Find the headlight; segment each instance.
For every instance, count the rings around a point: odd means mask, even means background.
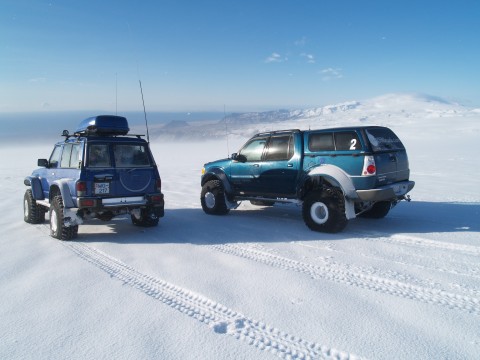
[[[205,168],[203,167],[201,171],[201,174],[204,175],[205,173]]]

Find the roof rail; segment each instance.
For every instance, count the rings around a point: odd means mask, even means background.
[[[301,132],[301,130],[299,129],[287,129],[283,130],[269,131],[258,133],[255,135],[253,136],[271,135],[285,133],[297,132]]]

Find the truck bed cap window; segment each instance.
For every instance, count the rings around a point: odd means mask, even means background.
[[[404,146],[400,140],[393,131],[387,128],[370,128],[366,130],[366,133],[371,145],[374,152],[377,152],[393,150],[405,150]]]

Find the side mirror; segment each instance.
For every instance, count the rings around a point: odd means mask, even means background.
[[[43,167],[48,167],[48,160],[46,159],[38,159],[37,164],[38,166]]]

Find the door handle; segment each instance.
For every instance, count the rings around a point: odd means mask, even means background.
[[[251,166],[256,167],[257,167],[258,169],[259,165],[260,164],[254,164]]]
[[[293,164],[289,164],[291,163],[287,164],[287,167],[293,167]]]

